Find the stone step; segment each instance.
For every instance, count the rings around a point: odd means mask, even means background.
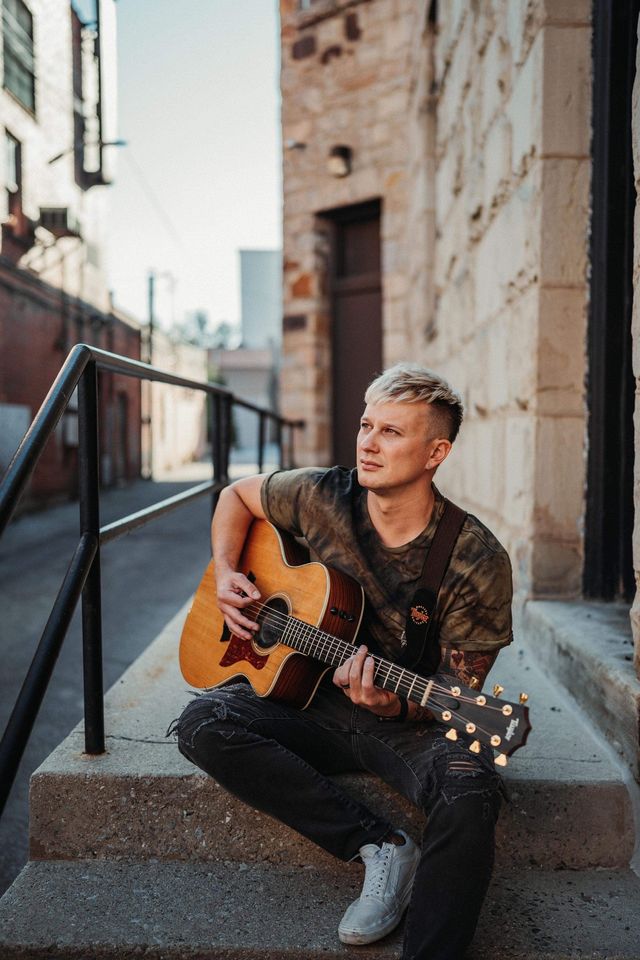
[[[339,943],[335,929],[345,908],[358,893],[362,869],[356,865],[343,866],[340,877],[309,868],[305,870],[244,863],[187,864],[172,862],[55,861],[29,864],[0,903],[0,956],[5,960],[89,960],[135,960],[300,960],[342,958],[356,954],[363,960],[384,960],[399,956],[403,928],[370,947],[347,948]],[[579,956],[598,960],[640,957],[640,880],[628,871],[549,871],[525,868],[498,874],[492,883],[468,960],[572,960]]]
[[[322,852],[280,824],[244,806],[186,761],[165,731],[191,696],[178,671],[177,647],[186,607],[110,691],[106,699],[107,754],[93,759],[83,755],[83,732],[78,726],[31,777],[30,840],[32,859],[151,858],[188,861],[231,860],[289,865],[312,864],[326,870],[343,869]],[[504,774],[512,802],[503,809],[499,825],[498,862],[575,868],[627,866],[633,850],[634,828],[629,796],[620,773],[563,692],[539,671],[528,651],[514,647],[502,652],[493,673],[505,687],[505,697],[516,699],[521,688],[529,692],[533,731],[526,746],[515,755]],[[344,777],[345,786],[419,839],[422,823],[419,813],[390,789],[367,775]]]

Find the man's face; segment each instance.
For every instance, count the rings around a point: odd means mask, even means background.
[[[363,414],[357,439],[357,476],[362,487],[379,492],[398,489],[425,482],[427,471],[434,469],[451,447],[447,440],[441,442],[447,445],[447,451],[440,457],[428,403],[419,402],[409,403],[399,402],[385,402],[367,405]]]

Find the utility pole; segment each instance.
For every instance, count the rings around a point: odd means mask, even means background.
[[[147,350],[147,355],[146,362],[151,365],[153,361],[153,338],[155,318],[154,316],[155,308],[155,282],[156,278],[153,270],[150,270],[148,276],[148,327]]]
[[[153,386],[151,381],[145,380],[142,384],[144,402],[142,422],[144,433],[145,462],[143,466],[143,478],[151,480],[153,477],[153,443],[152,412]],[[147,364],[151,365],[153,361],[153,339],[155,319],[155,273],[152,269],[148,271],[148,322],[144,337],[145,353],[143,359]]]

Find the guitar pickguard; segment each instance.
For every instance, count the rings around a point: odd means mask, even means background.
[[[254,669],[261,670],[266,664],[268,657],[257,653],[249,640],[245,640],[235,635],[231,635],[228,647],[223,657],[220,661],[220,666],[226,667],[242,661],[248,662]]]

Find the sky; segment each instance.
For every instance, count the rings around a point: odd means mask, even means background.
[[[109,189],[108,277],[116,305],[144,321],[147,316],[147,276],[150,269],[157,273],[156,314],[161,325],[183,320],[185,312],[202,309],[208,313],[212,327],[222,320],[235,324],[240,321],[238,249],[276,249],[281,247],[281,200],[279,102],[279,27],[275,0],[118,0],[118,136],[129,144],[118,149],[115,183]]]

